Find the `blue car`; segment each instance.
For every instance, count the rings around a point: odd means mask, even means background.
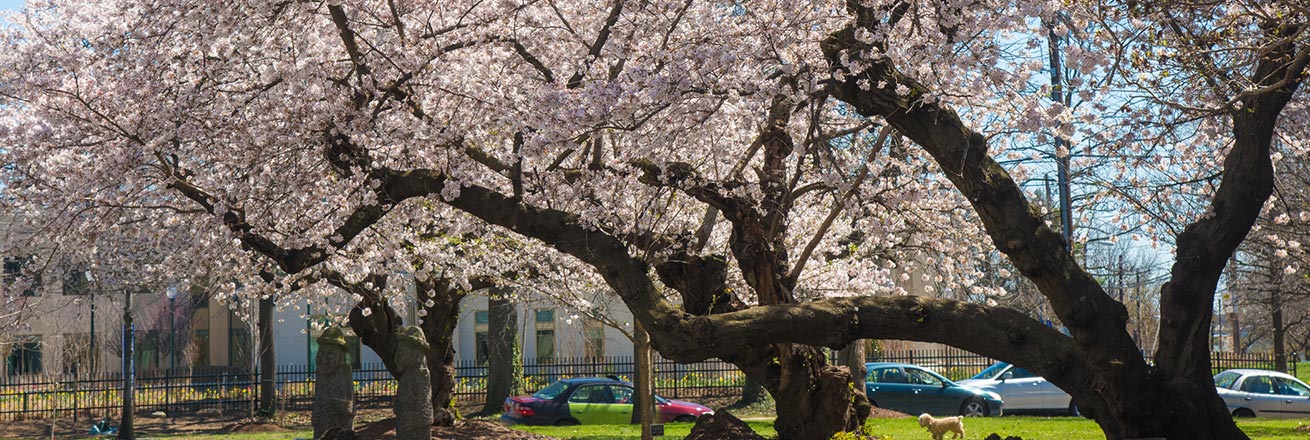
[[[958,384],[923,367],[909,364],[876,362],[867,364],[866,391],[868,397],[875,406],[914,415],[928,413],[937,416],[949,415],[978,416],[1000,416],[1003,412],[1003,401],[998,394]]]

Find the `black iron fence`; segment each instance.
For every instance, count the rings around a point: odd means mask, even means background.
[[[252,414],[259,399],[259,371],[217,367],[188,369],[139,371],[135,381],[136,410],[144,415],[160,410],[170,414],[222,413]],[[92,374],[70,375],[29,375],[0,377],[0,420],[49,417],[85,419],[116,416],[121,407],[122,375],[116,371]],[[692,364],[681,364],[656,357],[654,378],[657,393],[670,399],[739,396],[746,377],[734,366],[718,359]],[[634,369],[632,356],[594,358],[561,358],[530,361],[524,365],[523,387],[531,392],[562,378],[612,375],[631,381]],[[312,404],[315,374],[308,365],[282,365],[277,368],[275,382],[279,409],[286,410],[308,410]],[[382,364],[365,363],[353,373],[358,408],[387,408],[396,391],[397,382]],[[460,406],[480,405],[484,402],[488,368],[472,361],[461,361],[455,365],[456,379],[453,397]]]
[[[252,414],[259,399],[259,373],[229,367],[210,367],[172,370],[152,370],[137,372],[135,397],[138,412],[144,414],[161,411],[171,414],[221,413],[230,414]],[[0,376],[0,420],[49,417],[87,419],[117,416],[120,407],[122,379],[117,371],[92,374]],[[665,397],[679,399],[729,398],[741,395],[746,377],[734,366],[718,359],[692,364],[682,364],[656,357],[654,377],[656,392]],[[632,356],[596,358],[566,358],[530,360],[524,364],[524,388],[531,393],[561,378],[614,375],[630,381],[634,372]],[[993,363],[992,359],[954,348],[936,350],[883,351],[869,356],[869,361],[900,362],[927,366],[953,380],[969,378]],[[276,369],[277,406],[283,410],[308,410],[312,402],[315,373],[306,365],[283,365]],[[359,408],[387,408],[398,384],[381,364],[363,364],[353,375]],[[460,407],[475,407],[484,404],[487,367],[471,361],[457,362],[454,399]],[[1274,369],[1274,357],[1269,354],[1214,353],[1212,363],[1215,372],[1233,368]]]

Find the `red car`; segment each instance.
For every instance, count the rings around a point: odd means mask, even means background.
[[[519,396],[506,399],[501,421],[508,424],[553,425],[601,424],[629,424],[632,418],[634,390],[630,383],[612,378],[574,378],[560,380],[530,396]],[[671,400],[656,396],[658,418],[660,422],[693,422],[702,415],[713,414],[712,410],[705,406],[689,402]]]

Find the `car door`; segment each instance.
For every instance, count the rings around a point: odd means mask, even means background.
[[[1280,396],[1273,377],[1262,375],[1248,375],[1243,380],[1239,390],[1242,394],[1241,405],[1254,411],[1255,415],[1265,417],[1282,417],[1282,400]]]
[[[1015,409],[1025,409],[1044,410],[1057,409],[1062,410],[1068,407],[1069,395],[1042,377],[1019,367],[1013,367],[1013,381],[1015,382],[1017,395],[1023,400],[1022,406],[1016,406]],[[1007,408],[1012,406],[1007,398],[1005,402]]]
[[[1278,385],[1282,402],[1281,409],[1282,417],[1293,418],[1299,418],[1310,417],[1310,387],[1299,381],[1283,378],[1276,378]]]
[[[910,386],[906,383],[904,370],[897,366],[887,366],[870,369],[866,382],[867,395],[878,407],[908,413],[915,413],[914,404],[909,398],[911,391]]]
[[[635,390],[629,386],[621,385],[609,385],[615,402],[609,406],[608,413],[612,424],[626,424],[631,423]]]
[[[609,406],[614,402],[609,386],[602,384],[595,384],[591,385],[582,385],[575,389],[569,400],[569,413],[582,424],[609,424],[612,417]]]
[[[910,392],[906,397],[915,409],[911,414],[925,412],[935,415],[954,415],[959,413],[965,396],[957,390],[947,388],[944,381],[926,370],[906,366],[905,371]]]
[[[999,375],[996,387],[997,393],[1004,399],[1006,410],[1031,410],[1043,408],[1042,391],[1040,385],[1045,380],[1026,370],[1016,366],[1012,366]]]

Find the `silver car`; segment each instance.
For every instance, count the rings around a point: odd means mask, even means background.
[[[969,379],[960,381],[958,383],[998,394],[1005,403],[1006,413],[1021,412],[1050,412],[1074,415],[1079,415],[1077,408],[1072,402],[1071,396],[1043,378],[1022,368],[1002,362],[991,366]]]
[[[1213,377],[1219,395],[1225,402],[1230,413],[1235,417],[1300,418],[1310,416],[1310,386],[1290,375],[1274,371],[1251,369],[1235,369],[1222,372]]]

